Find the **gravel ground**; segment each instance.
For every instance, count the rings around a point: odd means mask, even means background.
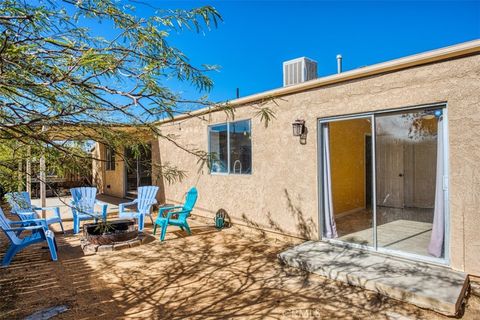
[[[50,262],[47,250],[40,245],[30,247],[18,254],[9,268],[0,269],[0,319],[21,319],[36,312],[56,306],[67,306],[68,310],[54,319],[267,319],[450,319],[431,311],[421,309],[405,303],[384,297],[376,293],[337,282],[281,265],[276,258],[278,253],[299,241],[282,237],[263,234],[248,228],[238,227],[217,231],[210,223],[197,218],[192,220],[192,237],[173,227],[169,232],[166,241],[162,243],[153,237],[144,245],[119,251],[86,256],[81,249],[79,236],[56,234],[59,250],[59,262]],[[480,297],[472,293],[469,299],[463,319],[480,319]],[[0,237],[0,257],[5,253],[6,241],[3,233]],[[151,226],[147,225],[147,233],[151,233]],[[66,222],[67,228],[71,228],[71,223]]]

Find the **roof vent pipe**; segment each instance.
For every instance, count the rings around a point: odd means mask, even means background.
[[[342,71],[342,56],[343,55],[339,54],[336,56],[337,62],[337,73],[341,73]]]

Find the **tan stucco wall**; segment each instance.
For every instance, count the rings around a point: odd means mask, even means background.
[[[92,179],[93,184],[95,184],[99,190],[100,194],[104,192],[104,184],[105,176],[104,167],[104,163],[100,160],[104,158],[104,153],[102,153],[102,148],[100,144],[96,143],[94,148],[92,152]]]
[[[151,143],[152,167],[152,184],[159,186],[159,191],[157,194],[157,199],[158,203],[162,204],[166,203],[165,194],[165,187],[163,179],[161,177],[161,172],[162,160],[160,152],[160,140],[152,140]]]
[[[480,129],[480,56],[476,55],[442,62],[328,86],[277,98],[274,103],[266,104],[276,111],[276,117],[266,129],[255,114],[257,110],[250,107],[237,108],[235,120],[252,118],[252,139],[253,171],[252,175],[209,175],[207,168],[198,171],[198,159],[163,139],[159,139],[161,162],[174,164],[187,172],[188,176],[182,183],[164,184],[166,202],[181,202],[188,187],[195,186],[199,189],[199,198],[195,213],[212,217],[218,209],[223,208],[237,221],[277,231],[314,239],[318,237],[317,186],[317,118],[443,102],[448,102],[449,151],[450,171],[449,185],[450,199],[450,252],[452,268],[480,276]],[[207,125],[227,121],[226,113],[219,112],[202,117],[183,120],[180,125],[168,123],[160,126],[163,134],[173,134],[178,136],[177,143],[189,148],[207,151]],[[309,131],[306,145],[300,145],[298,137],[292,137],[292,122],[296,119],[305,119]]]
[[[105,161],[94,161],[93,166],[99,168],[98,172],[102,172],[103,176],[103,179],[97,179],[97,187],[101,193],[117,197],[124,197],[125,190],[124,187],[125,174],[124,173],[124,162],[122,156],[124,151],[116,151],[115,160],[115,170],[105,170]],[[103,160],[106,158],[106,153],[104,144],[96,143],[95,150],[96,155],[100,155]]]

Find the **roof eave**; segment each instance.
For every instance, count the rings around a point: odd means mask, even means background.
[[[465,56],[480,53],[480,40],[478,39],[459,44],[425,52],[364,67],[332,75],[319,78],[294,85],[275,89],[240,98],[224,103],[219,104],[218,107],[227,104],[231,107],[238,107],[255,102],[300,92],[329,85],[385,73],[397,71],[408,68]],[[158,124],[166,123],[203,115],[215,111],[215,107],[207,107],[174,118],[159,121]]]

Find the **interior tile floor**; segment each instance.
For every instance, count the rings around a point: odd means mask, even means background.
[[[430,240],[433,217],[433,208],[403,208],[405,209],[382,207],[377,207],[377,232],[378,246],[389,249],[412,253],[420,255],[429,256],[427,249]],[[372,210],[362,210],[346,215],[342,216],[336,219],[337,230],[339,235],[339,240],[354,243],[373,246]]]

